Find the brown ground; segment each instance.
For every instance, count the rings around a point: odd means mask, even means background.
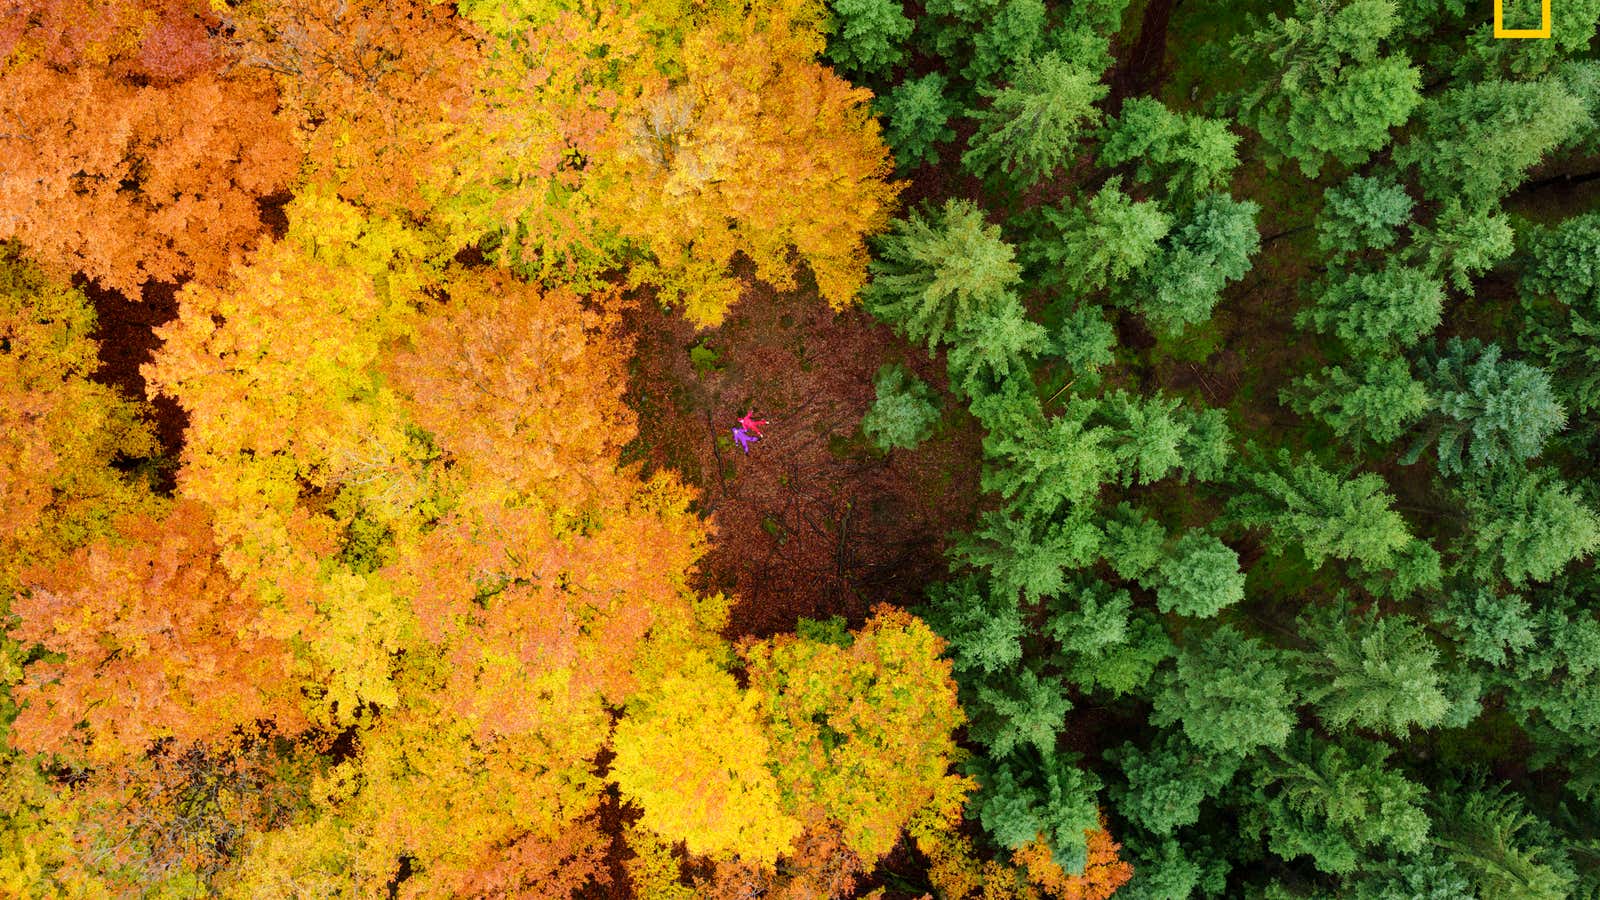
[[[977,495],[978,436],[971,420],[947,401],[948,415],[936,436],[916,451],[877,455],[860,437],[858,422],[873,400],[872,376],[885,361],[901,361],[937,387],[945,380],[921,348],[906,346],[858,310],[835,315],[811,288],[786,293],[747,279],[748,289],[723,326],[697,334],[678,312],[661,309],[647,298],[630,322],[638,343],[628,399],[640,415],[640,435],[625,454],[652,468],[671,468],[702,489],[701,507],[717,527],[715,545],[702,566],[702,587],[737,595],[728,634],[765,636],[793,629],[798,617],[825,618],[838,613],[857,626],[877,602],[918,603],[922,587],[947,572],[942,555],[948,533],[968,526]],[[747,408],[770,420],[766,438],[744,456],[732,443],[731,430]],[[717,354],[714,368],[695,369],[689,352],[698,344]]]

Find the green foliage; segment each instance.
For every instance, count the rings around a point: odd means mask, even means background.
[[[1042,835],[1052,854],[1053,859],[1069,871],[1081,872],[1087,861],[1086,832],[1099,828],[1099,811],[1094,794],[1100,786],[1096,777],[1073,764],[1067,756],[1053,754],[1019,753],[997,760],[975,760],[969,767],[981,786],[969,799],[969,808],[998,845],[1014,850]]]
[[[1071,368],[1076,379],[1094,379],[1101,368],[1115,361],[1116,336],[1114,327],[1097,307],[1080,307],[1064,316],[1053,343],[1054,352]]]
[[[999,228],[986,222],[981,210],[971,202],[951,199],[929,216],[914,210],[909,219],[897,220],[889,233],[878,239],[878,252],[870,267],[873,277],[862,296],[867,309],[910,340],[925,343],[930,350],[952,337],[954,329],[984,312],[995,312],[1013,301],[1011,291],[1021,274],[1011,246],[1001,239]]]
[[[1575,878],[1566,858],[1540,840],[1540,822],[1526,810],[1519,796],[1502,790],[1492,789],[1439,795],[1444,808],[1436,819],[1439,832],[1434,841],[1473,884],[1479,897],[1493,897],[1508,900],[1563,900],[1572,896]]]
[[[1372,610],[1358,617],[1348,605],[1342,603],[1314,610],[1302,624],[1301,634],[1316,648],[1301,660],[1306,680],[1301,693],[1317,706],[1320,717],[1331,729],[1342,730],[1352,726],[1404,737],[1412,726],[1430,728],[1441,723],[1448,708],[1440,673],[1435,667],[1440,654],[1419,624],[1399,613],[1380,617]]]
[[[1570,563],[1588,556],[1600,543],[1600,517],[1577,497],[1566,483],[1547,470],[1528,470],[1512,466],[1499,475],[1467,484],[1461,495],[1470,526],[1461,548],[1474,556],[1473,569],[1481,578],[1497,571],[1514,585],[1550,579]]]
[[[1382,53],[1380,46],[1398,24],[1395,0],[1350,0],[1346,2],[1295,0],[1293,17],[1272,16],[1250,33],[1234,39],[1233,56],[1253,68],[1253,84],[1240,95],[1241,120],[1255,128],[1267,144],[1284,157],[1296,160],[1306,177],[1314,177],[1329,158],[1347,165],[1359,164],[1388,143],[1390,129],[1405,123],[1420,101],[1421,74],[1402,53]]]
[[[887,364],[879,369],[874,378],[876,399],[861,421],[862,432],[881,450],[913,449],[931,435],[940,418],[931,389],[899,364]]]
[[[1003,172],[1024,187],[1035,183],[1072,158],[1079,140],[1098,124],[1100,113],[1093,105],[1105,97],[1108,88],[1098,80],[1098,75],[1051,52],[1019,63],[1013,71],[1010,85],[1002,89],[983,89],[982,94],[991,101],[989,106],[972,114],[979,127],[962,159],[963,167],[980,177]]]
[[[998,493],[1021,517],[1046,520],[1068,505],[1079,503],[1093,496],[1115,471],[1115,457],[1106,444],[1112,433],[1108,427],[1088,425],[1085,420],[1093,405],[1079,405],[1052,419],[1017,431],[990,432],[983,441],[987,462],[980,481],[985,490]]]
[[[877,112],[887,120],[885,137],[899,168],[905,170],[927,162],[936,162],[939,157],[934,145],[954,140],[956,133],[947,123],[957,111],[957,104],[946,96],[946,78],[935,71],[919,78],[904,80],[876,101]]]
[[[1160,727],[1179,722],[1187,738],[1201,749],[1215,755],[1243,754],[1259,747],[1281,747],[1295,724],[1294,707],[1296,700],[1282,654],[1226,625],[1205,637],[1183,647],[1178,654],[1175,672],[1169,673],[1155,699],[1150,721]]]
[[[1237,151],[1238,137],[1229,130],[1227,121],[1172,111],[1158,100],[1150,97],[1132,97],[1125,102],[1119,115],[1104,130],[1098,161],[1102,166],[1113,167],[1135,162],[1133,177],[1136,182],[1155,185],[1177,204],[1183,206],[1225,187],[1238,163]]]
[[[1127,580],[1144,581],[1165,558],[1168,533],[1164,527],[1127,502],[1119,505],[1106,519],[1104,524],[1105,536],[1104,549],[1106,560],[1119,577]]]
[[[1113,178],[1081,208],[1069,202],[1042,210],[1044,228],[1021,248],[1025,258],[1042,269],[1040,282],[1059,285],[1072,294],[1090,293],[1127,278],[1131,273],[1149,264],[1160,251],[1160,243],[1171,230],[1171,220],[1156,203],[1136,202],[1121,190],[1121,179]]]
[[[957,543],[950,552],[953,557],[969,564],[987,569],[997,590],[1009,593],[1021,592],[1033,599],[1054,594],[1064,585],[1065,568],[1085,565],[1093,560],[1099,549],[1101,533],[1095,523],[1092,507],[1084,506],[1072,510],[1071,514],[1048,521],[1032,520],[1015,516],[1006,511],[995,510],[984,513],[975,530]]]
[[[1142,750],[1132,743],[1126,743],[1119,749],[1108,752],[1107,757],[1121,767],[1127,781],[1126,789],[1113,792],[1119,812],[1139,827],[1155,835],[1166,836],[1198,821],[1203,801],[1218,795],[1233,779],[1243,758],[1233,755],[1216,756],[1202,751],[1179,733],[1165,732],[1147,749]]]
[[[1157,607],[1162,611],[1200,618],[1210,617],[1244,598],[1245,576],[1240,569],[1238,554],[1215,537],[1199,531],[1187,531],[1158,565],[1154,579]]]
[[[830,0],[829,5],[833,15],[833,31],[828,42],[827,55],[839,68],[867,75],[886,75],[904,56],[904,44],[912,30],[912,23],[906,18],[898,0]]]
[[[1522,362],[1502,360],[1499,346],[1454,337],[1423,363],[1423,379],[1433,400],[1433,411],[1424,429],[1400,462],[1413,463],[1430,444],[1437,443],[1440,473],[1451,475],[1471,469],[1476,472],[1520,463],[1538,455],[1547,439],[1563,427],[1567,418],[1544,371]]]
[[[1021,303],[1014,301],[1000,305],[992,311],[979,313],[958,325],[956,338],[946,355],[951,386],[971,398],[997,393],[1008,383],[1030,383],[1029,361],[1049,348],[1048,334],[1043,327],[1027,319]]]
[[[1513,253],[1514,233],[1507,217],[1488,208],[1477,209],[1463,206],[1453,198],[1443,203],[1432,228],[1417,229],[1411,255],[1424,260],[1429,270],[1439,277],[1446,277],[1457,290],[1470,290],[1472,277],[1490,270]]]
[[[1285,391],[1285,401],[1297,411],[1315,416],[1330,427],[1336,435],[1358,444],[1368,440],[1381,446],[1395,440],[1430,409],[1431,400],[1425,386],[1412,375],[1409,363],[1399,356],[1379,356],[1366,359],[1352,372],[1340,366],[1327,367],[1315,376],[1303,376],[1292,389]]]
[[[1033,668],[1026,667],[981,680],[968,698],[963,696],[963,706],[969,714],[968,733],[971,738],[985,745],[993,758],[1003,757],[1022,747],[1030,747],[1041,754],[1052,753],[1057,736],[1065,726],[1065,716],[1073,707],[1067,698],[1065,687],[1056,676],[1038,674]]]
[[[1308,458],[1292,464],[1286,451],[1281,451],[1273,463],[1243,468],[1239,476],[1246,490],[1229,500],[1229,512],[1243,525],[1268,529],[1273,539],[1268,548],[1281,553],[1290,542],[1299,544],[1314,567],[1329,557],[1358,561],[1370,567],[1387,567],[1413,539],[1403,518],[1391,508],[1393,501],[1382,478],[1370,472],[1352,477],[1328,470]]]
[[[1465,83],[1429,99],[1420,109],[1421,130],[1409,141],[1395,150],[1394,161],[1403,166],[1416,166],[1426,196],[1441,201],[1459,200],[1468,208],[1483,209],[1505,195],[1522,180],[1527,170],[1576,133],[1589,118],[1583,102],[1554,79],[1520,82],[1495,80]]]
[[[1410,222],[1414,203],[1404,188],[1392,179],[1353,175],[1324,194],[1324,205],[1315,223],[1320,250],[1342,255],[1355,254],[1367,250],[1385,250],[1395,245],[1400,227]]]
[[[1226,282],[1241,279],[1250,267],[1250,259],[1260,248],[1260,236],[1254,223],[1260,207],[1252,201],[1237,201],[1225,195],[1215,194],[1202,198],[1168,235],[1160,252],[1118,294],[1120,301],[1144,314],[1154,327],[1170,334],[1180,334],[1186,326],[1205,321],[1210,315]]]
[[[1463,656],[1495,666],[1503,666],[1534,645],[1536,627],[1529,604],[1518,594],[1500,594],[1483,587],[1478,587],[1454,598],[1449,607],[1441,611],[1441,618],[1459,631],[1458,645]]]
[[[1181,401],[1176,398],[1156,396],[1141,398],[1117,389],[1095,402],[1090,421],[1103,424],[1113,431],[1106,442],[1114,457],[1124,486],[1153,483],[1167,476],[1182,465],[1181,445],[1188,432],[1188,425],[1180,411]]]
[[[1350,874],[1378,853],[1411,854],[1423,849],[1429,837],[1430,821],[1422,803],[1427,791],[1384,763],[1393,750],[1376,741],[1352,740],[1342,744],[1321,741],[1302,731],[1281,752],[1267,753],[1252,774],[1260,822],[1272,851],[1286,860],[1307,854],[1318,869],[1333,874]]]
[[[1303,311],[1297,319],[1299,326],[1335,335],[1358,357],[1375,356],[1394,347],[1409,347],[1438,327],[1442,315],[1444,294],[1442,285],[1422,270],[1393,264],[1374,272],[1336,275],[1318,290],[1314,306]]]
[[[1025,631],[1016,592],[1003,593],[992,590],[986,580],[979,576],[970,575],[957,580],[931,586],[928,591],[928,601],[921,611],[925,621],[948,642],[948,652],[958,672],[971,671],[992,674],[1002,671],[1018,662],[1022,655],[1021,641]]]
[[[1591,311],[1600,311],[1600,213],[1591,213],[1564,220],[1554,228],[1534,227],[1525,240],[1525,264],[1520,284],[1523,293],[1550,296],[1563,304]]]

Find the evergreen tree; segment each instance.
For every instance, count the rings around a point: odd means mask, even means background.
[[[1467,208],[1482,209],[1496,202],[1520,182],[1526,171],[1578,131],[1589,118],[1583,103],[1555,79],[1521,82],[1494,80],[1464,83],[1429,99],[1418,111],[1422,128],[1407,143],[1396,148],[1393,158],[1401,166],[1416,166],[1425,195],[1438,201],[1460,200]]]
[[[1435,842],[1455,865],[1471,881],[1479,897],[1493,897],[1508,900],[1565,900],[1572,897],[1576,879],[1565,856],[1541,841],[1541,823],[1527,811],[1523,802],[1514,794],[1499,788],[1439,792],[1437,800],[1441,808],[1435,819],[1438,832]]]
[[[1315,305],[1301,313],[1297,320],[1300,325],[1337,336],[1357,358],[1375,356],[1395,346],[1409,347],[1438,327],[1443,309],[1443,286],[1420,269],[1391,265],[1374,272],[1338,275],[1326,282],[1317,293]]]
[[[1308,459],[1292,464],[1286,450],[1280,452],[1274,464],[1243,469],[1240,477],[1246,489],[1229,501],[1229,511],[1242,525],[1268,528],[1274,540],[1268,547],[1281,553],[1290,542],[1299,544],[1312,564],[1318,567],[1328,557],[1357,561],[1373,567],[1387,567],[1412,539],[1404,519],[1390,507],[1393,501],[1382,478],[1369,472],[1351,478],[1328,470]]]
[[[1227,282],[1241,279],[1250,268],[1250,259],[1260,247],[1260,236],[1254,224],[1260,206],[1251,201],[1236,201],[1224,195],[1214,194],[1203,197],[1168,236],[1160,252],[1117,294],[1121,302],[1143,313],[1155,328],[1175,335],[1187,326],[1207,320]]]
[[[1245,575],[1240,569],[1238,554],[1215,537],[1196,530],[1184,532],[1158,566],[1153,579],[1157,606],[1163,613],[1174,612],[1181,615],[1204,618],[1216,615],[1222,609],[1244,599]]]
[[[905,41],[911,35],[912,23],[905,16],[899,0],[828,0],[833,17],[833,31],[828,42],[827,57],[841,69],[871,76],[884,76],[903,58]]]
[[[882,451],[898,448],[913,449],[931,435],[940,418],[939,410],[933,401],[933,394],[929,387],[899,364],[885,364],[874,376],[876,399],[861,421],[862,432]]]
[[[1341,366],[1327,367],[1315,376],[1304,376],[1284,393],[1284,401],[1297,411],[1315,416],[1330,427],[1336,435],[1359,444],[1367,440],[1382,446],[1398,438],[1431,408],[1431,400],[1425,386],[1412,375],[1410,365],[1403,357],[1380,356],[1363,360],[1353,372]]]
[[[1414,463],[1428,446],[1437,443],[1440,473],[1451,475],[1470,469],[1477,472],[1520,463],[1537,456],[1548,438],[1563,427],[1567,416],[1554,395],[1547,373],[1520,361],[1502,360],[1499,346],[1454,337],[1423,363],[1423,379],[1433,403],[1433,411],[1401,463]]]
[[[1525,264],[1520,284],[1522,290],[1528,294],[1551,296],[1562,304],[1591,312],[1600,311],[1600,212],[1567,218],[1554,228],[1534,227],[1525,240]]]
[[[1108,89],[1095,74],[1051,52],[1019,63],[1013,71],[1010,86],[997,90],[985,88],[981,93],[991,101],[989,106],[972,114],[979,127],[961,161],[966,170],[982,177],[1002,171],[1023,186],[1032,185],[1072,158],[1079,140],[1097,125],[1101,114],[1093,105],[1105,97]]]
[[[1324,194],[1324,205],[1316,220],[1318,244],[1320,250],[1342,256],[1360,253],[1367,250],[1387,250],[1398,242],[1400,228],[1410,221],[1414,202],[1402,186],[1389,177],[1373,177],[1353,175]]]
[[[904,80],[876,101],[877,112],[886,120],[885,137],[893,153],[898,168],[903,171],[925,163],[937,162],[938,154],[934,145],[953,141],[957,134],[948,124],[951,117],[958,111],[957,104],[946,96],[947,81],[941,73],[933,72],[918,78]]]
[[[1237,151],[1238,137],[1228,130],[1228,121],[1172,111],[1153,97],[1130,97],[1124,104],[1119,116],[1104,129],[1098,160],[1101,166],[1115,167],[1134,162],[1133,177],[1137,183],[1154,185],[1180,207],[1190,205],[1201,197],[1225,187],[1238,163]]]
[[[998,227],[987,223],[981,211],[971,202],[951,199],[930,216],[914,210],[908,219],[896,221],[891,231],[878,240],[878,254],[870,266],[873,277],[862,296],[867,309],[910,340],[925,343],[930,350],[952,337],[956,327],[983,312],[994,312],[1015,301],[1011,292],[1021,273],[1011,246],[1001,239]]]
[[[1431,227],[1416,229],[1414,245],[1408,251],[1409,257],[1422,262],[1435,277],[1447,278],[1452,286],[1461,291],[1470,291],[1472,278],[1492,269],[1513,253],[1513,231],[1507,218],[1491,208],[1464,207],[1457,199],[1451,198],[1443,203]]]
[[[1082,209],[1068,202],[1059,207],[1043,209],[1043,233],[1023,245],[1024,256],[1042,270],[1041,282],[1059,285],[1072,295],[1090,293],[1122,280],[1151,261],[1159,251],[1160,243],[1171,229],[1171,222],[1156,203],[1136,202],[1122,192],[1120,179],[1113,178]]]
[[[1066,714],[1072,709],[1072,703],[1067,699],[1065,687],[1056,676],[1041,675],[1031,666],[980,679],[974,689],[963,693],[963,706],[969,713],[968,733],[971,738],[985,745],[993,758],[1004,757],[1021,748],[1030,747],[1042,755],[1054,752],[1057,736],[1064,727]]]
[[[1114,328],[1097,307],[1079,307],[1064,316],[1052,343],[1053,352],[1066,363],[1073,373],[1073,377],[1083,381],[1087,387],[1097,380],[1099,370],[1115,361],[1116,336]]]
[[[1014,850],[1042,836],[1051,852],[1052,858],[1068,872],[1081,873],[1087,860],[1086,834],[1100,828],[1099,811],[1095,795],[1100,786],[1097,777],[1073,764],[1068,756],[1022,751],[1001,759],[976,759],[968,767],[981,786],[969,797],[969,810],[999,845]]]
[[[1421,74],[1402,53],[1383,53],[1380,47],[1399,21],[1394,0],[1350,0],[1339,2],[1296,0],[1292,17],[1271,16],[1252,32],[1234,39],[1233,56],[1251,67],[1257,78],[1240,96],[1241,120],[1255,128],[1267,144],[1284,157],[1297,161],[1306,177],[1314,177],[1329,158],[1350,166],[1361,163],[1388,142],[1390,129],[1405,123],[1420,101]]]
[[[1381,854],[1411,854],[1424,849],[1430,833],[1430,819],[1422,804],[1427,790],[1385,764],[1393,749],[1379,742],[1354,739],[1339,743],[1323,741],[1301,731],[1280,751],[1267,751],[1251,774],[1255,807],[1250,818],[1265,832],[1270,850],[1287,861],[1307,854],[1318,869],[1333,874],[1348,875]]]
[[[1258,747],[1281,747],[1296,723],[1293,708],[1296,700],[1282,654],[1226,625],[1179,650],[1175,672],[1168,673],[1161,690],[1155,695],[1151,721],[1160,727],[1179,722],[1187,738],[1201,749],[1216,755],[1244,754]]]
[[[1013,382],[1031,384],[1029,362],[1049,348],[1048,334],[1043,327],[1027,319],[1020,302],[999,304],[993,311],[980,312],[958,326],[956,337],[947,354],[947,364],[951,386],[971,398],[997,393],[1002,386]]]
[[[980,480],[984,490],[996,492],[1022,517],[1036,520],[1047,519],[1068,505],[1079,503],[1093,497],[1116,469],[1116,457],[1107,445],[1112,436],[1112,428],[1087,424],[1086,419],[1093,405],[1079,405],[1052,419],[1018,431],[988,433],[983,445],[988,462]]]
[[[928,600],[922,611],[924,618],[948,643],[948,652],[958,672],[977,671],[990,674],[1002,671],[1018,662],[1022,655],[1021,641],[1026,629],[1023,623],[1017,592],[993,590],[987,580],[978,575],[968,575],[960,579],[931,586],[928,591]]]
[[[1412,726],[1430,728],[1442,722],[1449,705],[1443,690],[1440,673],[1436,669],[1438,651],[1417,622],[1398,614],[1377,617],[1370,609],[1366,616],[1355,616],[1349,606],[1343,603],[1314,611],[1302,622],[1301,633],[1316,648],[1301,658],[1305,681],[1301,693],[1318,708],[1320,717],[1333,730],[1345,730],[1349,725],[1404,737]]]
[[[1215,797],[1232,781],[1243,759],[1236,755],[1214,755],[1202,751],[1180,733],[1164,731],[1146,750],[1129,742],[1107,753],[1108,760],[1117,764],[1125,775],[1127,787],[1112,792],[1119,812],[1139,827],[1157,836],[1172,835],[1178,828],[1191,825],[1199,820],[1202,804],[1208,799]]]
[[[1461,546],[1474,560],[1473,571],[1484,577],[1497,571],[1514,585],[1550,579],[1573,561],[1587,557],[1600,543],[1600,517],[1577,497],[1567,484],[1547,470],[1526,470],[1512,466],[1494,476],[1469,483],[1461,493],[1469,525]]]

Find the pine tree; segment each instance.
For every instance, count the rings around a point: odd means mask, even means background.
[[[1153,97],[1130,97],[1124,104],[1119,116],[1104,128],[1098,160],[1101,166],[1114,167],[1134,162],[1133,177],[1136,182],[1153,185],[1179,207],[1187,206],[1201,197],[1224,188],[1238,163],[1237,148],[1239,137],[1228,130],[1228,121],[1172,111]]]
[[[1346,604],[1339,604],[1313,612],[1302,624],[1301,634],[1316,647],[1301,660],[1305,681],[1302,694],[1316,705],[1325,724],[1338,731],[1353,726],[1405,737],[1411,727],[1430,728],[1440,723],[1449,707],[1436,666],[1440,653],[1418,624],[1400,614],[1355,616]]]
[[[1243,754],[1259,747],[1280,747],[1296,724],[1293,708],[1296,700],[1282,654],[1228,625],[1178,651],[1176,669],[1167,675],[1160,691],[1155,695],[1151,721],[1158,725],[1181,724],[1184,733],[1198,748],[1216,755]]]
[[[1538,455],[1548,438],[1565,426],[1566,414],[1554,395],[1548,374],[1521,361],[1502,360],[1500,346],[1467,339],[1453,338],[1423,362],[1423,379],[1432,400],[1432,411],[1401,463],[1414,463],[1430,444],[1437,443],[1440,472],[1447,475],[1468,471],[1481,472],[1522,463]]]
[[[946,96],[947,81],[941,73],[933,72],[919,78],[903,80],[886,94],[879,97],[876,104],[877,111],[887,122],[885,137],[893,153],[898,168],[902,171],[939,159],[935,144],[951,142],[957,135],[948,123],[957,110],[956,104]]]
[[[1229,512],[1244,525],[1267,528],[1273,535],[1272,549],[1281,553],[1290,542],[1299,544],[1312,564],[1318,566],[1329,557],[1352,560],[1374,567],[1387,567],[1412,540],[1404,519],[1391,508],[1393,501],[1382,478],[1370,472],[1349,478],[1328,470],[1308,459],[1293,463],[1285,450],[1265,466],[1244,469],[1240,476],[1247,489],[1230,500]]]
[[[1370,250],[1387,250],[1397,243],[1401,227],[1411,221],[1414,202],[1405,189],[1390,176],[1370,177],[1356,174],[1324,193],[1324,205],[1316,220],[1316,226],[1319,249],[1342,257]]]
[[[933,401],[933,393],[927,385],[899,364],[886,364],[874,375],[875,401],[861,420],[861,430],[880,450],[913,449],[931,435],[940,418],[939,410]]]
[[[1233,57],[1255,69],[1253,84],[1240,95],[1241,119],[1254,127],[1277,153],[1296,161],[1307,178],[1315,177],[1328,158],[1346,165],[1358,165],[1389,142],[1389,130],[1404,123],[1420,102],[1421,74],[1401,52],[1385,53],[1379,48],[1400,21],[1394,0],[1349,0],[1332,4],[1315,0],[1296,0],[1291,17],[1271,16],[1252,32],[1234,39]]]
[[[1011,292],[1021,273],[1011,246],[1001,239],[999,228],[985,222],[983,213],[969,201],[951,199],[930,215],[914,210],[908,219],[896,221],[890,232],[878,239],[878,254],[870,267],[873,277],[864,294],[866,309],[910,340],[926,344],[930,350],[953,338],[956,328],[983,312],[995,312],[1013,301]]]
[[[1016,64],[1008,88],[982,90],[992,103],[974,114],[979,127],[961,161],[964,168],[980,177],[1002,172],[1024,187],[1036,183],[1072,159],[1079,141],[1097,126],[1101,115],[1094,105],[1106,96],[1108,89],[1094,73],[1051,52]]]

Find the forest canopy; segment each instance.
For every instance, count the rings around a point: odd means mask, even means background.
[[[0,5],[0,891],[19,898],[926,898],[930,900],[1600,898],[1600,359],[1600,0],[1555,0],[1548,39],[1497,39],[1487,3],[1378,0],[16,0]],[[1509,28],[1538,27],[1538,1],[1496,0]]]

